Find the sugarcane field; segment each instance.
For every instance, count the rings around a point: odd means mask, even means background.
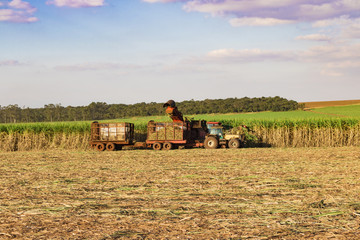
[[[359,240],[360,234],[360,0],[354,0],[101,0],[0,0],[0,240],[177,240],[329,240]]]
[[[30,129],[36,125],[12,124],[13,130],[3,130],[1,137],[0,166],[1,175],[0,238],[5,239],[330,239],[356,239],[359,234],[360,214],[359,175],[360,164],[359,137],[359,123],[356,116],[344,118],[327,114],[316,120],[280,119],[276,120],[236,119],[237,115],[208,115],[194,116],[188,121],[171,101],[171,106],[164,104],[167,117],[156,117],[149,121],[136,118],[112,121],[81,122],[71,127],[65,123],[43,124],[40,132]],[[336,110],[345,112],[348,107],[356,109],[359,105],[347,105]],[[287,113],[287,115],[306,114],[310,111],[297,111]],[[217,145],[207,146],[209,136]],[[239,141],[239,145],[229,142],[234,138]],[[326,107],[309,113],[325,111]],[[63,130],[48,130],[56,127]]]

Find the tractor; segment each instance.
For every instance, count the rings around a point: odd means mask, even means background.
[[[199,121],[191,120],[192,138],[195,142],[200,141],[203,146],[207,149],[215,149],[219,147],[239,148],[241,143],[240,137],[242,136],[234,134],[228,134],[224,133],[224,129],[223,125],[219,122],[213,122]],[[187,119],[184,120],[182,113],[178,110],[176,106],[175,101],[170,100],[164,104],[163,107],[166,107],[166,112],[171,119],[175,122],[187,122]]]
[[[241,143],[240,136],[235,134],[228,134],[224,133],[224,128],[220,122],[207,122],[207,125],[208,133],[205,139],[204,143],[204,147],[207,149],[215,149],[219,147],[239,148]]]

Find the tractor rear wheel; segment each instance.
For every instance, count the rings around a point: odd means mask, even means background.
[[[162,148],[162,144],[158,142],[157,142],[155,143],[154,143],[152,147],[153,147],[154,150],[161,150]]]
[[[228,147],[231,148],[239,148],[240,146],[240,140],[235,138],[232,138],[228,143]]]
[[[212,136],[208,137],[205,140],[204,145],[206,149],[216,149],[218,147],[219,143],[217,138]]]
[[[169,142],[167,142],[163,144],[163,149],[166,150],[171,150],[173,148],[173,144]]]
[[[107,151],[114,151],[116,149],[116,145],[113,143],[107,143],[106,148]]]

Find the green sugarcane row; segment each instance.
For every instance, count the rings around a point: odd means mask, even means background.
[[[251,128],[259,127],[271,129],[272,128],[289,128],[293,129],[306,127],[311,129],[320,128],[327,128],[348,129],[358,125],[360,123],[360,119],[348,119],[331,119],[297,120],[248,120],[240,120],[236,119],[230,120],[221,120],[217,119],[217,121],[221,121],[226,128],[232,128],[246,125]],[[50,134],[55,133],[90,133],[90,122],[58,122],[54,123],[31,123],[9,124],[0,124],[0,132],[7,133],[23,133],[25,132]],[[135,130],[140,132],[147,133],[147,122],[139,122],[135,124]]]

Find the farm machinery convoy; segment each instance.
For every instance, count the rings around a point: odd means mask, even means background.
[[[149,121],[147,125],[147,137],[145,142],[136,142],[134,138],[134,124],[125,122],[117,123],[100,123],[95,121],[91,125],[91,138],[90,143],[91,147],[99,151],[109,151],[120,150],[125,146],[137,148],[152,148],[155,150],[168,150],[181,147],[204,147],[207,149],[215,149],[219,147],[239,148],[241,143],[241,136],[238,134],[228,134],[224,133],[224,128],[220,122],[208,122],[204,120],[189,120],[183,117],[182,113],[178,110],[174,101],[170,100],[163,105],[167,114],[172,120],[172,122],[159,122]]]

